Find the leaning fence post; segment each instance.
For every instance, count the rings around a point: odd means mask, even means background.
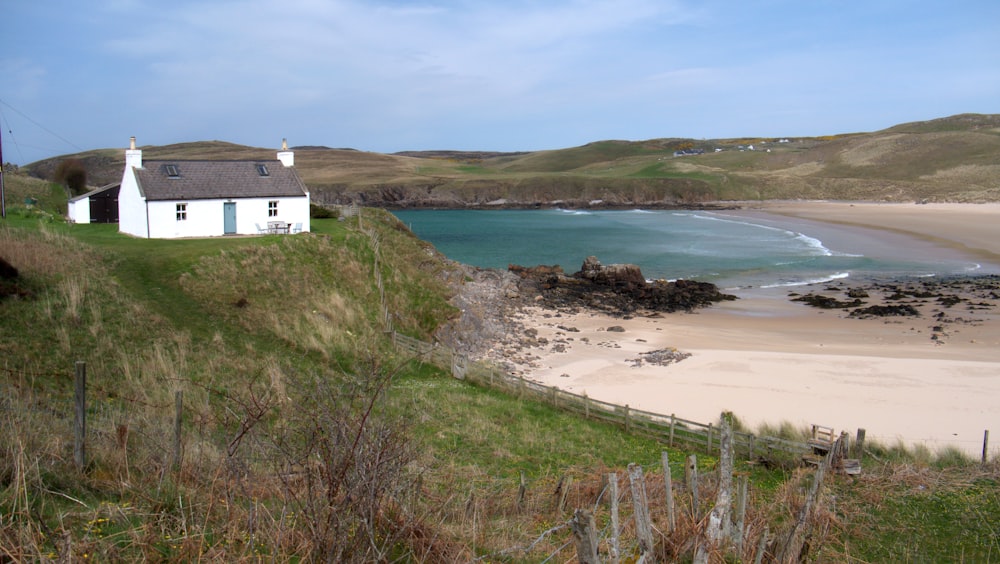
[[[765,526],[764,530],[759,539],[754,560],[754,564],[761,564],[765,555],[769,533],[769,528]]]
[[[630,463],[627,468],[629,476],[633,502],[633,512],[636,525],[636,535],[638,539],[641,555],[651,554],[653,547],[652,528],[649,515],[649,511],[642,468],[634,463]]]
[[[173,462],[173,466],[175,470],[179,470],[181,466],[181,447],[182,425],[183,393],[180,389],[175,392],[175,414],[174,437]]]
[[[565,504],[568,494],[568,493],[573,481],[573,477],[565,474],[557,486],[557,513],[561,515],[565,510]]]
[[[77,469],[82,470],[86,464],[85,440],[86,434],[86,403],[85,399],[86,385],[86,364],[83,360],[75,362],[74,399],[75,410],[74,427],[74,461]]]

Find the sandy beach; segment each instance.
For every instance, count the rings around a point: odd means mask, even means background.
[[[923,444],[933,450],[950,444],[978,457],[982,450],[984,430],[993,430],[989,456],[1000,456],[1000,312],[998,296],[966,296],[956,305],[943,305],[933,300],[913,300],[920,317],[849,318],[841,309],[819,309],[790,299],[789,293],[832,292],[836,287],[830,283],[788,288],[737,290],[739,298],[690,313],[661,314],[623,319],[586,312],[561,312],[535,307],[522,310],[517,321],[537,333],[537,345],[505,350],[502,358],[524,377],[603,400],[698,421],[715,421],[722,410],[732,410],[748,427],[789,422],[798,427],[820,424],[854,434],[858,428],[866,429],[867,437],[888,444]],[[825,244],[850,246],[881,245],[899,253],[963,255],[983,266],[982,272],[1000,272],[1000,204],[883,204],[816,202],[777,202],[750,206],[743,213],[793,226],[796,230],[821,237]],[[666,365],[648,362],[646,352],[674,350],[691,356]],[[844,291],[862,281],[837,281]]]

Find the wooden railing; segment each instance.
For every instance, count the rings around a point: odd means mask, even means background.
[[[710,453],[718,446],[719,432],[717,426],[680,418],[673,414],[665,415],[606,402],[508,374],[501,367],[485,362],[473,362],[445,346],[431,344],[393,332],[392,336],[395,347],[401,352],[450,370],[453,376],[483,386],[503,391],[520,398],[530,398],[579,415],[586,419],[602,421],[620,426],[628,433],[650,438],[671,446],[681,443],[691,446],[702,446]],[[797,456],[809,453],[812,449],[808,443],[775,437],[761,436],[738,431],[733,433],[734,450],[750,459],[760,456],[768,457],[776,452]]]

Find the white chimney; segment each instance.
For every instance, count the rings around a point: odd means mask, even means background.
[[[125,153],[125,158],[126,162],[125,165],[126,171],[130,168],[142,168],[142,151],[137,149],[136,148],[136,139],[133,135],[130,139],[130,148]]]
[[[294,152],[288,150],[287,141],[284,137],[282,140],[282,150],[277,153],[277,159],[286,167],[290,167],[294,166]]]

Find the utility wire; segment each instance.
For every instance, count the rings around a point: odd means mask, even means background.
[[[19,145],[14,137],[13,131],[12,131],[9,119],[7,119],[0,107],[0,128],[6,129],[8,135],[7,137],[13,144],[18,154],[18,159],[22,162],[24,161],[24,157]],[[6,126],[2,125],[6,122]],[[2,165],[1,161],[0,165]]]
[[[2,99],[0,99],[0,103],[10,109],[36,126],[71,146],[82,152],[85,150],[71,141],[47,128],[21,111],[11,105]]]

